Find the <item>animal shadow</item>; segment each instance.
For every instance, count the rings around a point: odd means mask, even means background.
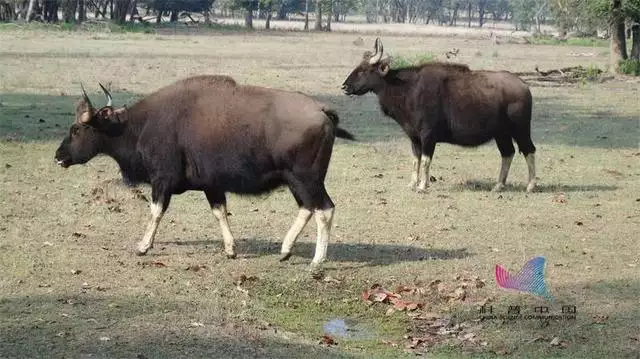
[[[580,192],[613,191],[620,188],[616,186],[592,184],[594,185],[575,185],[553,184],[537,184],[533,192],[534,193]],[[470,180],[453,186],[451,190],[459,192],[466,191],[489,192],[492,190],[496,183],[495,181],[483,180]],[[522,183],[507,183],[501,192],[520,192],[525,193],[526,189],[526,184]]]
[[[395,244],[375,244],[330,242],[328,247],[327,260],[337,262],[355,262],[366,263],[372,266],[387,265],[395,263],[434,260],[449,260],[466,258],[473,255],[464,248],[449,249],[433,248],[428,248],[416,246]],[[280,253],[281,242],[252,238],[236,240],[236,251],[241,257],[248,258],[275,255]],[[293,256],[312,259],[315,251],[315,241],[306,241],[298,240],[292,250]],[[185,245],[219,245],[222,249],[222,241],[217,239],[212,241],[172,241],[160,242],[164,244]]]

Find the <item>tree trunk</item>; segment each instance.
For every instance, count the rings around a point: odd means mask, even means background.
[[[170,14],[170,23],[174,23],[178,21],[178,11],[176,10],[172,10]]]
[[[211,11],[212,10],[208,9],[204,11],[204,20],[206,25],[210,25],[211,23],[210,17],[211,15]]]
[[[131,3],[130,21],[131,23],[135,23],[135,16],[137,15],[139,16],[138,8],[137,4],[137,0],[133,0],[132,5]]]
[[[327,19],[326,31],[331,31],[331,24],[333,13],[333,0],[328,0],[329,2],[329,6],[328,10]]]
[[[317,31],[321,31],[322,29],[322,5],[321,0],[316,0],[316,2],[315,7],[316,5],[315,14],[315,25],[314,29]]]
[[[57,0],[44,0],[43,6],[44,8],[44,20],[47,22],[57,22],[58,20],[58,9],[59,5]]]
[[[304,30],[308,30],[309,28],[309,13],[310,1],[312,0],[306,0],[305,3],[305,15]]]
[[[120,24],[124,24],[126,21],[126,16],[128,12],[131,2],[131,0],[114,0],[115,4],[114,13],[112,17],[112,18],[116,23]]]
[[[30,0],[29,3],[26,16],[26,22],[29,22],[31,19],[32,14],[34,6],[34,4],[35,0]]]
[[[77,4],[77,0],[63,0],[63,21],[66,23],[71,23],[75,21],[75,16]]]
[[[472,6],[471,2],[469,2],[467,12],[468,10],[468,15],[467,13],[468,19],[468,27],[471,28],[471,20],[472,10]]]
[[[457,3],[454,8],[454,10],[451,16],[449,26],[454,26],[456,22],[457,15],[459,6]]]
[[[272,16],[272,3],[270,0],[266,9],[266,16],[265,29],[270,29],[270,23]]]
[[[622,12],[622,0],[611,0],[610,37],[611,35],[610,46],[610,54],[611,70],[615,73],[619,73],[620,61],[627,58],[624,16]]]
[[[638,24],[634,24],[636,25],[632,25],[631,29],[632,35],[632,47],[630,57],[631,58],[637,61],[640,61],[640,25]]]
[[[78,0],[78,22],[82,23],[82,22],[86,21],[87,18],[86,13],[86,5],[85,0]]]
[[[485,10],[487,1],[485,0],[481,0],[479,3],[479,27],[482,28],[484,24]]]
[[[245,27],[249,29],[253,29],[253,12],[251,9],[247,9],[245,15]]]

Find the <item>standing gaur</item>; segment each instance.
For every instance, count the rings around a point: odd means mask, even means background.
[[[365,52],[362,61],[349,75],[342,85],[344,94],[361,96],[371,92],[376,94],[383,113],[396,121],[411,140],[414,159],[410,187],[417,186],[419,192],[425,191],[429,182],[429,170],[436,143],[443,142],[468,147],[476,147],[494,139],[502,157],[502,163],[498,181],[493,190],[498,192],[504,188],[515,150],[512,139],[516,142],[528,165],[528,184],[525,191],[532,192],[536,184],[535,163],[534,155],[536,150],[531,138],[532,97],[528,86],[518,77],[506,71],[472,71],[466,65],[436,62],[398,69],[390,69],[390,58],[382,59],[384,49],[378,37],[375,43],[375,53]],[[422,164],[422,179],[419,171]]]
[[[301,93],[253,86],[238,85],[233,78],[226,76],[204,75],[183,79],[156,91],[129,107],[113,108],[110,92],[100,85],[108,100],[106,106],[96,110],[82,87],[83,98],[77,105],[75,122],[55,153],[56,163],[63,167],[86,163],[97,155],[104,154],[116,160],[126,184],[149,183],[152,191],[151,218],[143,238],[138,245],[137,254],[144,255],[152,247],[158,225],[170,202],[171,196],[190,190],[203,191],[221,227],[226,257],[235,258],[234,239],[227,220],[226,193],[261,194],[283,185],[288,186],[299,207],[298,215],[283,241],[280,260],[288,260],[295,240],[314,213],[317,226],[317,242],[312,264],[314,268],[325,260],[335,206],[325,188],[324,182],[331,156],[335,137],[354,139],[350,133],[338,127],[338,115],[325,105]]]

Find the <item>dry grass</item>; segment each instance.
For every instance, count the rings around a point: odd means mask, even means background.
[[[438,346],[433,355],[449,358],[475,353],[486,357],[505,352],[514,357],[621,358],[638,354],[639,334],[638,226],[640,221],[637,105],[628,99],[638,97],[637,85],[621,81],[567,88],[534,88],[534,141],[538,147],[539,192],[523,194],[526,172],[522,157],[515,158],[507,191],[499,195],[487,191],[497,175],[500,160],[493,144],[472,150],[441,144],[437,148],[431,173],[439,179],[426,196],[408,191],[409,145],[396,124],[382,116],[372,95],[354,100],[341,94],[338,87],[375,38],[364,35],[365,48],[352,45],[356,35],[279,33],[207,36],[116,35],[18,32],[0,32],[0,238],[0,357],[8,357],[234,357],[402,357],[404,348],[382,344],[384,340],[401,341],[410,320],[401,312],[386,317],[384,305],[367,308],[358,296],[374,282],[391,288],[439,279],[451,284],[454,276],[478,276],[488,284],[474,292],[474,299],[493,298],[497,311],[509,305],[540,305],[539,299],[498,289],[492,276],[495,263],[514,271],[535,254],[548,257],[547,281],[560,303],[578,306],[576,322],[483,323],[475,332],[487,346]],[[70,123],[81,80],[97,95],[97,82],[112,82],[116,101],[130,103],[138,96],[185,76],[203,73],[227,73],[242,82],[307,92],[336,106],[344,124],[362,140],[357,143],[337,142],[326,185],[337,206],[327,274],[341,283],[312,281],[307,272],[316,232],[312,222],[305,230],[290,263],[277,262],[279,244],[297,212],[292,197],[284,190],[260,197],[229,196],[232,228],[239,239],[239,260],[225,260],[219,231],[201,192],[176,196],[159,229],[156,247],[145,258],[132,254],[148,217],[147,202],[117,184],[118,173],[114,162],[104,157],[66,171],[54,166],[52,155]],[[499,45],[496,58],[488,40],[383,37],[386,51],[409,56],[427,52],[440,54],[452,47],[462,48],[458,60],[477,68],[524,71],[582,64],[604,66],[608,57],[590,48],[511,45]],[[339,341],[331,350],[317,345],[325,322],[334,317],[350,317],[368,328],[369,339]],[[472,299],[449,308],[454,316],[467,320],[475,315]],[[248,295],[235,287],[241,273],[258,279],[242,284]],[[566,342],[566,347],[549,345],[554,336]],[[425,311],[444,309],[427,301]],[[566,204],[553,200],[563,192]],[[194,272],[193,265],[207,266]]]

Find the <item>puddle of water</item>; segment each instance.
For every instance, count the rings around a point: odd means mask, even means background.
[[[374,336],[371,330],[364,325],[360,324],[353,320],[341,318],[335,318],[324,324],[324,332],[330,336],[351,339],[372,339]]]

